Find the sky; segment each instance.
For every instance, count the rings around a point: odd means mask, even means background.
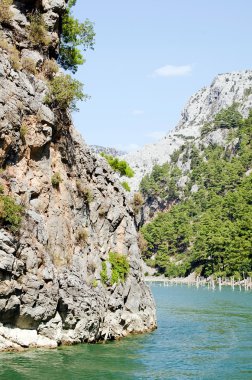
[[[78,69],[76,78],[84,83],[84,91],[92,97],[87,101],[78,104],[80,111],[73,114],[74,122],[88,144],[114,147],[123,150],[130,151],[156,141],[176,126],[183,108],[191,95],[203,87],[209,85],[217,74],[248,69],[252,69],[252,24],[251,20],[252,8],[252,0],[246,0],[120,0],[78,0],[73,13],[81,22],[87,18],[93,22],[96,34],[95,50],[85,52],[86,63]]]

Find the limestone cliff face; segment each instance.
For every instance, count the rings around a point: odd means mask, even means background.
[[[177,126],[162,139],[154,144],[150,144],[137,151],[124,156],[125,160],[131,165],[135,172],[135,176],[128,181],[132,190],[137,190],[140,182],[144,175],[151,172],[155,163],[162,164],[169,161],[171,154],[177,149],[187,142],[199,137],[201,128],[205,123],[211,121],[216,114],[222,109],[230,106],[234,103],[240,103],[239,110],[244,117],[247,117],[249,110],[252,106],[252,70],[245,71],[228,73],[218,75],[208,87],[204,87],[191,97],[185,107],[181,114],[181,119]],[[222,139],[218,133],[215,137],[217,139]]]
[[[133,213],[122,188],[105,162],[91,152],[74,129],[67,112],[55,112],[43,103],[48,90],[45,79],[39,74],[34,75],[22,69],[14,69],[8,51],[0,48],[0,164],[1,168],[0,181],[5,193],[14,197],[25,208],[21,228],[18,234],[7,229],[2,222],[0,232],[0,349],[15,349],[31,346],[56,346],[63,343],[92,342],[103,339],[111,339],[156,328],[155,306],[149,289],[144,282]],[[31,57],[36,63],[38,74],[45,58],[54,54],[58,43],[58,28],[60,17],[66,5],[64,0],[46,1],[23,1],[14,1],[12,23],[6,27],[1,25],[2,37],[16,46],[21,56]],[[49,50],[37,51],[32,47],[26,37],[27,13],[36,8],[43,12],[53,43]],[[101,280],[102,262],[106,265],[108,278],[111,274],[111,265],[107,259],[110,251],[126,255],[131,267],[125,281],[115,285],[105,284]],[[52,186],[52,177],[59,172],[61,179],[59,186]],[[21,129],[25,124],[25,133]]]

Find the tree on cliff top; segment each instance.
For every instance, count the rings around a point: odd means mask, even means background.
[[[90,20],[86,19],[83,23],[79,22],[72,14],[72,7],[76,4],[76,0],[69,0],[68,6],[64,15],[62,19],[62,28],[60,42],[59,62],[62,67],[66,70],[71,70],[74,74],[77,70],[79,65],[81,65],[86,61],[80,49],[80,46],[85,52],[88,48],[93,49],[95,41],[94,42],[95,35],[94,31],[93,24]]]

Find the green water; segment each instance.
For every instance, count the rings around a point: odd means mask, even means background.
[[[56,350],[34,350],[21,353],[8,353],[0,354],[0,380],[42,379],[49,380],[109,379],[113,380],[138,379],[232,379],[252,379],[252,293],[225,288],[221,291],[210,291],[204,288],[170,287],[152,286],[157,306],[159,328],[153,333],[105,344],[87,345],[81,345],[73,347],[60,348]]]

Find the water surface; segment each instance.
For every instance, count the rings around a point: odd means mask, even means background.
[[[181,286],[163,287],[155,285],[152,289],[157,305],[159,329],[150,334],[130,337],[120,341],[103,344],[89,345],[80,345],[72,347],[65,347],[54,350],[32,350],[22,353],[6,353],[0,354],[0,380],[35,380],[39,379],[60,380],[72,380],[87,379],[91,380],[108,379],[112,380],[145,379],[225,379],[229,380],[252,379],[252,292],[234,291],[229,288],[223,288],[221,292],[207,289]]]

